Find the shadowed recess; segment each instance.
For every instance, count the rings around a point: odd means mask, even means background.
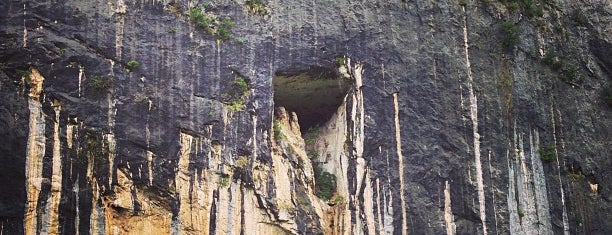
[[[333,71],[323,68],[316,68],[308,71],[296,72],[277,72],[273,80],[274,88],[274,102],[276,107],[284,107],[287,111],[296,113],[299,121],[300,127],[303,132],[311,127],[326,123],[337,110],[350,87],[350,80],[341,77]]]

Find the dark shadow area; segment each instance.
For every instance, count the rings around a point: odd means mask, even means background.
[[[277,72],[273,80],[274,90],[274,102],[276,107],[285,107],[286,110],[297,114],[301,130],[303,132],[311,127],[323,124],[327,122],[337,110],[351,86],[351,81],[341,77],[331,70],[323,68],[315,68],[308,71],[296,72]]]

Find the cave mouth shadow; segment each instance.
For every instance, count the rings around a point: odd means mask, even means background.
[[[281,71],[276,73],[273,79],[274,93],[274,103],[275,107],[284,107],[289,112],[295,112],[298,118],[301,132],[304,133],[311,128],[323,125],[329,121],[343,101],[352,86],[352,81],[344,77],[333,69],[319,67],[315,67],[305,71]]]

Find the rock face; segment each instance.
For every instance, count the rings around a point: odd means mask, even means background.
[[[612,164],[610,132],[612,128],[612,5],[606,0],[580,1],[431,1],[427,0],[353,1],[252,0],[54,1],[3,0],[0,4],[0,163],[0,234],[479,234],[612,234]],[[349,81],[350,89],[342,89],[338,111],[319,120],[310,112],[307,129],[299,126],[300,115],[274,104],[274,77],[321,73]],[[310,100],[282,98],[288,104]],[[329,106],[324,95],[316,101]],[[316,111],[312,105],[297,105]]]

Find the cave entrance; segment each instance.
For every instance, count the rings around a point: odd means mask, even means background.
[[[298,117],[300,128],[303,134],[312,127],[320,126],[327,123],[342,103],[344,98],[351,86],[350,80],[343,77],[333,70],[324,68],[315,68],[307,71],[295,72],[277,72],[273,80],[274,90],[274,99],[275,107],[283,107],[289,112],[295,112]]]

